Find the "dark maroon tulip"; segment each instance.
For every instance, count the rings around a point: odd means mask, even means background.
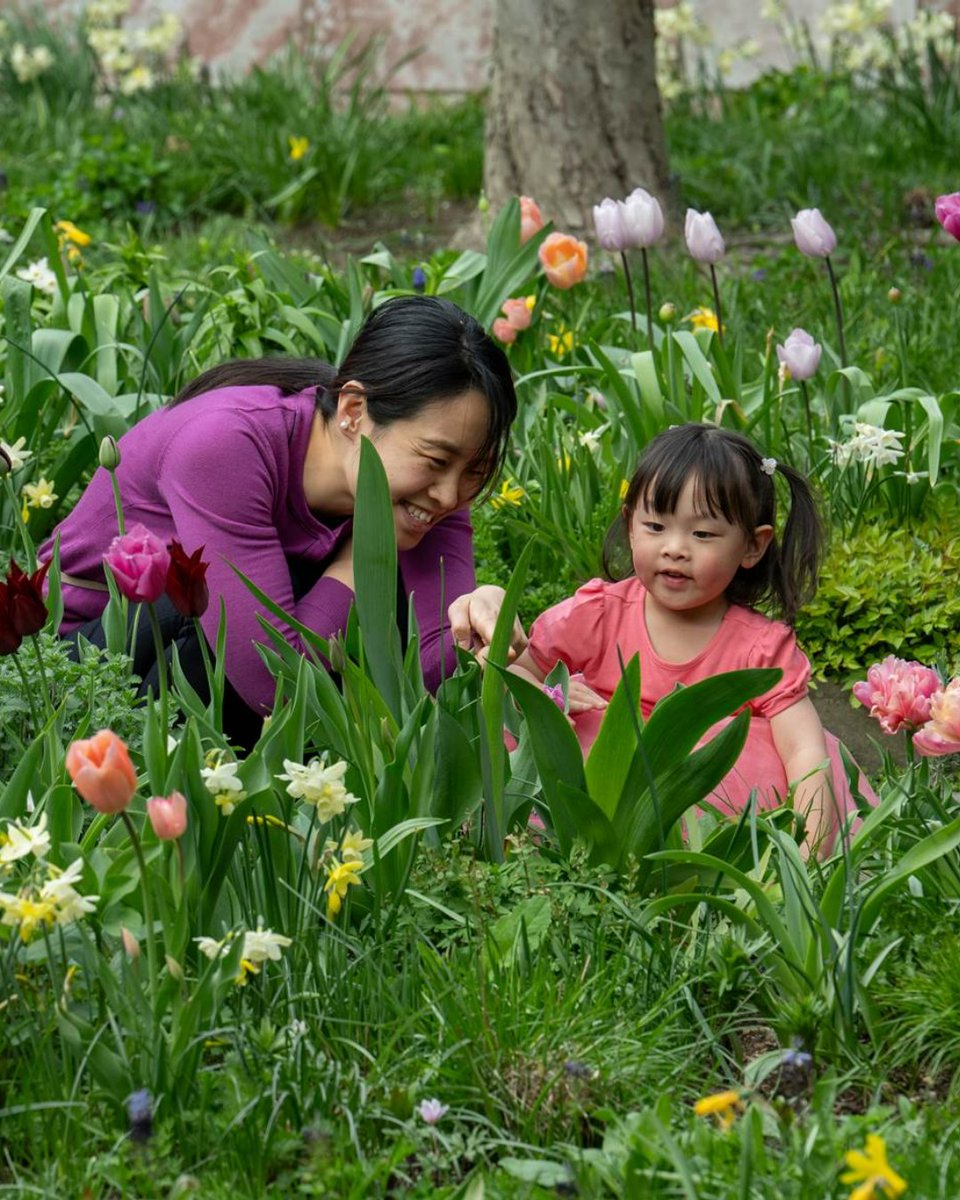
[[[47,610],[43,595],[42,585],[50,564],[46,562],[30,576],[23,572],[11,557],[9,570],[6,578],[7,606],[11,625],[20,638],[34,635],[42,629],[47,619]]]
[[[22,641],[21,635],[17,633],[13,625],[9,601],[9,590],[6,584],[0,582],[0,655],[12,654],[18,650]]]
[[[166,592],[177,611],[187,617],[199,617],[206,611],[209,601],[209,591],[205,577],[208,563],[200,561],[204,546],[188,556],[180,543],[174,540],[169,543],[170,561],[166,579]]]

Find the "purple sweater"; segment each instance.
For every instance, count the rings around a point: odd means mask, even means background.
[[[212,602],[201,621],[209,643],[215,645],[221,596],[226,603],[226,674],[242,698],[258,712],[270,709],[275,685],[253,644],[268,641],[257,619],[261,613],[302,653],[303,642],[293,630],[266,612],[230,567],[237,567],[277,604],[324,638],[344,630],[353,592],[339,581],[322,578],[296,603],[286,558],[296,556],[323,566],[352,528],[352,518],[327,525],[308,509],[303,488],[303,467],[315,409],[315,388],[290,397],[269,386],[222,388],[150,414],[120,438],[121,462],[117,472],[127,528],[139,521],[165,542],[177,537],[188,554],[202,546]],[[433,690],[456,663],[446,615],[446,605],[475,586],[471,528],[466,510],[461,510],[430,530],[416,547],[397,556],[404,588],[413,599],[421,640],[421,659],[427,686]],[[74,509],[59,526],[61,568],[69,575],[103,582],[102,557],[118,530],[109,473],[99,467]],[[61,632],[67,633],[103,612],[105,593],[63,584],[65,611]],[[38,551],[42,561],[52,556],[53,536]]]

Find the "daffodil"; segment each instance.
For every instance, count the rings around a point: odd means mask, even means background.
[[[572,350],[574,342],[573,332],[570,330],[561,330],[557,335],[552,334],[548,335],[548,342],[551,353],[558,357],[562,357]]]
[[[200,770],[204,785],[213,797],[215,805],[219,808],[223,816],[230,816],[237,806],[246,796],[242,782],[236,775],[240,765],[235,761],[223,761],[218,750],[208,755],[208,765]]]
[[[536,306],[537,298],[535,294],[531,294],[525,297],[524,302],[527,309],[532,312]]]
[[[512,506],[519,507],[526,493],[522,486],[514,483],[512,479],[507,479],[502,483],[499,494],[491,498],[491,503],[494,508],[501,508],[505,506]]]
[[[289,150],[289,154],[291,161],[297,162],[304,158],[308,152],[310,145],[309,138],[300,136],[288,136]]]
[[[710,309],[705,307],[699,307],[689,314],[685,319],[696,329],[704,328],[718,333],[719,326],[716,314]]]
[[[47,827],[46,813],[42,813],[35,826],[24,826],[17,822],[9,824],[4,835],[0,835],[2,842],[0,846],[0,864],[9,864],[30,854],[41,860],[50,849],[50,837]]]
[[[52,927],[56,922],[56,906],[52,898],[38,899],[31,893],[12,894],[0,892],[0,907],[4,911],[0,923],[10,926],[19,926],[19,934],[22,942],[29,942],[38,926],[45,924]]]
[[[342,781],[348,767],[344,760],[328,766],[318,758],[314,758],[307,765],[285,759],[283,763],[286,773],[277,775],[278,779],[288,781],[287,792],[293,799],[302,799],[316,807],[319,820],[325,823],[344,812],[347,805],[357,803],[359,799],[347,790]]]
[[[884,1200],[901,1196],[907,1189],[907,1182],[896,1173],[887,1161],[884,1139],[876,1134],[867,1134],[865,1150],[849,1150],[845,1155],[845,1161],[849,1169],[839,1177],[842,1183],[859,1184],[850,1194],[850,1200]]]
[[[256,964],[268,960],[279,961],[281,957],[281,950],[292,945],[292,939],[284,935],[276,934],[271,929],[264,930],[259,923],[256,931],[245,931],[242,958]]]
[[[347,895],[348,887],[352,885],[359,886],[361,882],[359,874],[362,869],[362,863],[354,861],[344,862],[333,859],[328,868],[328,877],[323,889],[327,894],[327,915],[328,919],[336,915],[341,910],[343,898]]]
[[[739,1091],[735,1090],[731,1090],[713,1094],[699,1099],[694,1105],[694,1111],[696,1115],[706,1117],[715,1116],[721,1128],[726,1131],[732,1126],[737,1116],[745,1107]]]
[[[622,502],[626,497],[629,490],[629,481],[626,479],[622,479],[619,488],[619,498]]]
[[[50,509],[59,496],[53,491],[53,482],[41,477],[36,484],[23,484],[22,493],[25,507],[37,509]]]
[[[350,830],[345,834],[340,842],[330,839],[326,841],[324,848],[327,853],[338,853],[344,862],[363,862],[363,853],[373,845],[373,839],[364,837],[362,830]]]
[[[23,467],[28,459],[32,457],[33,452],[25,449],[26,438],[21,436],[12,445],[0,439],[0,448],[10,463],[10,470],[15,471]]]
[[[72,222],[68,220],[57,221],[54,227],[58,233],[58,238],[61,249],[68,242],[78,247],[88,247],[92,241],[91,236],[79,228]]]

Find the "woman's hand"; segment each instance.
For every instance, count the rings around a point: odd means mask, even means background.
[[[481,585],[471,592],[459,597],[449,606],[448,617],[454,638],[458,646],[475,654],[483,662],[490,644],[503,603],[505,594],[504,589],[496,585]],[[508,651],[508,661],[513,661],[523,650],[527,643],[527,637],[519,621],[515,618]]]

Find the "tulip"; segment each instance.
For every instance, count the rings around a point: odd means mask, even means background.
[[[941,688],[940,678],[935,670],[915,661],[908,661],[889,655],[881,662],[870,667],[867,673],[867,680],[854,683],[852,690],[855,699],[869,708],[871,716],[876,718],[885,732],[892,735],[902,728],[915,729],[925,724],[931,717],[931,699]]]
[[[526,330],[530,326],[532,319],[532,313],[525,299],[511,298],[504,302],[501,309],[512,328],[518,332]]]
[[[168,545],[170,560],[166,578],[166,592],[177,611],[186,617],[201,617],[207,608],[209,603],[209,591],[205,576],[209,564],[200,560],[204,547],[198,549],[188,556],[179,542],[174,539]]]
[[[937,198],[935,202],[935,212],[937,219],[948,233],[960,241],[960,192],[944,195]]]
[[[795,242],[801,253],[811,257],[827,257],[836,249],[837,241],[835,233],[817,208],[799,210],[791,221]]]
[[[622,203],[606,197],[599,205],[592,206],[597,239],[602,248],[609,251],[622,253],[629,245],[624,219],[624,207]]]
[[[798,327],[793,330],[782,345],[777,345],[778,359],[789,371],[792,378],[798,381],[804,381],[812,377],[818,369],[822,348],[811,335]]]
[[[139,958],[140,954],[140,949],[138,939],[125,926],[121,926],[121,939],[125,952],[131,960],[135,960]]]
[[[505,318],[498,318],[493,321],[492,327],[492,331],[495,337],[503,343],[508,345],[515,343],[517,332],[513,325]]]
[[[622,203],[622,218],[627,237],[628,246],[640,249],[647,249],[661,239],[664,232],[664,217],[658,201],[643,188],[637,187]]]
[[[42,629],[47,619],[47,609],[43,598],[42,585],[50,564],[46,563],[31,575],[24,573],[12,557],[3,588],[2,600],[0,600],[0,624],[6,627],[6,634],[0,633],[0,653],[10,653],[18,647],[22,638],[34,635]],[[3,648],[15,638],[17,645],[8,650]]]
[[[697,261],[714,266],[724,255],[725,247],[723,238],[710,212],[702,213],[688,208],[685,223],[685,240],[690,254]]]
[[[170,555],[163,543],[138,522],[125,534],[113,539],[103,561],[111,568],[120,593],[132,601],[154,602],[164,593],[170,561]]]
[[[586,244],[570,235],[554,232],[549,235],[539,248],[538,255],[548,281],[554,286],[563,290],[570,288],[584,279],[587,268],[587,248]]]
[[[523,245],[543,227],[544,221],[540,210],[535,200],[526,196],[519,197],[520,205],[520,241]]]
[[[927,756],[960,753],[960,676],[951,680],[947,687],[932,696],[930,702],[930,719],[919,732],[914,734],[913,744],[920,754]]]
[[[183,794],[175,791],[166,797],[154,796],[146,802],[147,813],[156,836],[162,840],[175,840],[185,832],[187,825],[187,801]]]
[[[99,464],[108,471],[115,471],[121,462],[119,447],[116,440],[113,436],[107,435],[101,441],[98,454]]]
[[[109,814],[121,812],[127,808],[137,788],[137,778],[125,743],[111,730],[103,729],[89,739],[74,741],[68,748],[65,761],[66,769],[81,797],[99,812]]]
[[[0,657],[14,653],[18,650],[22,642],[22,635],[19,634],[14,626],[10,602],[9,590],[6,584],[0,582]]]

